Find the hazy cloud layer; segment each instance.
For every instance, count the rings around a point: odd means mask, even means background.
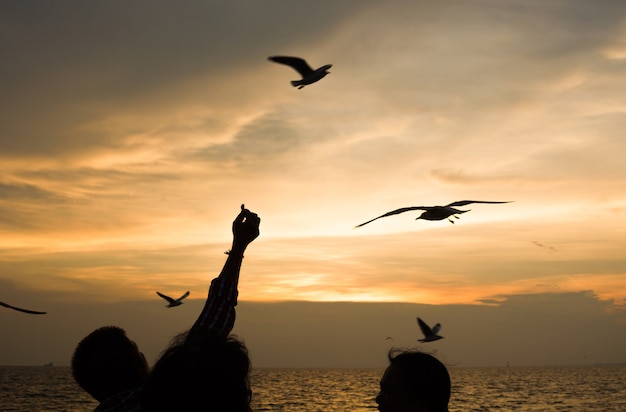
[[[448,366],[497,366],[589,364],[624,361],[622,348],[626,341],[624,311],[610,311],[611,304],[587,292],[564,294],[542,294],[501,296],[497,305],[488,306],[468,305],[429,305],[405,303],[336,303],[302,302],[261,303],[241,301],[237,309],[238,319],[234,332],[244,339],[250,351],[254,367],[383,367],[386,363],[386,352],[391,347],[416,347],[435,352]],[[67,365],[77,341],[96,327],[111,324],[122,326],[146,354],[150,362],[154,361],[169,339],[192,323],[202,307],[203,297],[192,294],[178,310],[166,310],[159,296],[140,302],[124,302],[113,304],[74,304],[31,301],[20,293],[12,293],[10,303],[47,310],[47,315],[35,317],[7,310],[0,312],[0,327],[13,332],[0,342],[0,364],[41,364],[51,361],[59,365]],[[423,345],[416,342],[421,336],[415,319],[417,315],[431,322],[441,322],[444,339],[434,344]]]

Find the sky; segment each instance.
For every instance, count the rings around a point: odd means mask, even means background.
[[[97,326],[115,323],[125,328],[153,361],[172,335],[190,326],[201,308],[210,280],[219,273],[231,240],[230,226],[242,203],[261,217],[261,236],[249,247],[242,267],[236,333],[245,339],[256,366],[384,366],[389,346],[418,346],[415,316],[443,325],[444,339],[426,346],[454,366],[577,364],[626,362],[626,162],[622,159],[626,148],[626,3],[617,0],[335,1],[311,3],[276,1],[122,1],[90,2],[62,1],[3,1],[0,10],[0,301],[49,313],[38,317],[0,308],[0,364],[67,364],[76,343]],[[383,218],[356,229],[356,225],[399,207],[444,205],[464,199],[512,202],[468,205],[455,222],[416,220],[419,210]],[[292,68],[266,60],[273,55],[300,56],[316,67],[331,63],[330,75],[300,91],[288,83],[300,77]],[[174,296],[192,292],[184,305],[167,310],[155,290]]]

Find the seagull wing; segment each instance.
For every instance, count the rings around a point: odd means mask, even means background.
[[[290,66],[298,72],[304,77],[312,73],[313,69],[310,67],[304,59],[296,57],[284,56],[269,56],[268,60],[278,63]]]
[[[454,202],[444,207],[465,206],[474,203],[481,203],[494,204],[509,203],[512,201],[487,201],[467,200],[462,200],[464,201],[460,201]]]
[[[186,298],[188,295],[189,297],[190,292],[188,290],[186,293],[181,296],[181,297],[177,299],[179,302]]]
[[[433,331],[430,328],[421,318],[417,317],[417,321],[420,328],[425,337],[428,337],[433,335]]]
[[[172,298],[157,291],[156,293],[161,297],[168,301],[168,302],[173,304],[174,303],[177,301]]]
[[[46,314],[47,312],[36,311],[20,308],[7,304],[3,302],[0,302],[0,306],[6,307],[14,310],[26,313],[33,314]]]
[[[438,334],[438,333],[441,329],[441,325],[442,324],[438,323],[432,328],[432,332],[434,335]]]
[[[420,206],[416,206],[414,207],[407,207],[394,210],[386,213],[382,215],[363,223],[356,226],[354,227],[357,228],[363,226],[377,219],[410,211],[415,210],[427,210],[432,208],[433,207]]]

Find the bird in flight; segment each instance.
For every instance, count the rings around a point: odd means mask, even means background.
[[[302,77],[302,79],[291,81],[292,86],[297,87],[301,89],[307,85],[317,82],[331,72],[327,71],[333,66],[330,63],[313,70],[305,60],[299,57],[281,56],[269,56],[268,60],[281,64],[288,65],[298,72]]]
[[[46,314],[47,312],[36,311],[20,308],[7,304],[3,302],[0,302],[0,306],[6,307],[14,310],[26,313],[33,314]]]
[[[422,333],[423,333],[424,337],[423,339],[419,339],[418,341],[423,342],[430,342],[445,338],[442,336],[438,335],[438,333],[441,328],[441,324],[438,323],[431,329],[421,318],[417,317],[417,321]]]
[[[174,299],[168,296],[157,291],[156,293],[161,297],[168,301],[169,302],[167,306],[168,308],[178,306],[184,303],[181,301],[186,298],[190,293],[189,291],[188,291],[179,298],[178,299]]]
[[[457,219],[460,218],[456,215],[468,212],[470,210],[460,210],[455,208],[455,206],[465,206],[474,203],[485,203],[492,204],[509,203],[509,201],[488,201],[466,200],[451,203],[445,206],[419,206],[407,207],[394,210],[358,225],[355,228],[361,227],[376,220],[381,218],[414,210],[421,210],[425,211],[415,220],[421,219],[428,220],[439,220],[448,219],[451,223],[455,222],[449,218],[451,216]]]

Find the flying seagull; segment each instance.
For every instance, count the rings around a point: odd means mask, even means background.
[[[332,66],[331,64],[327,64],[318,68],[313,70],[305,60],[299,57],[281,56],[269,56],[268,60],[281,64],[288,65],[294,69],[302,76],[302,80],[295,80],[291,81],[292,86],[297,87],[301,89],[307,85],[317,82],[331,72],[327,72]]]
[[[420,328],[425,338],[418,340],[421,342],[429,342],[441,339],[444,337],[437,334],[441,328],[441,324],[438,323],[431,329],[421,318],[417,317],[417,321]]]
[[[455,208],[455,206],[463,206],[474,203],[486,203],[493,204],[508,203],[511,201],[488,201],[466,200],[451,203],[445,206],[416,206],[397,209],[389,212],[354,227],[356,228],[360,227],[380,218],[398,214],[414,210],[425,210],[416,220],[420,219],[429,220],[442,220],[447,218],[451,223],[455,222],[449,218],[452,216],[457,219],[460,218],[456,215],[468,212],[470,210],[460,210]]]
[[[187,297],[190,293],[189,291],[188,291],[179,298],[178,299],[174,299],[157,291],[156,293],[161,297],[168,301],[169,303],[166,307],[170,308],[173,307],[183,304],[182,300]]]
[[[7,304],[3,302],[0,302],[0,306],[6,307],[14,310],[26,313],[33,314],[45,314],[48,312],[35,311],[21,308],[15,307],[11,305]]]

